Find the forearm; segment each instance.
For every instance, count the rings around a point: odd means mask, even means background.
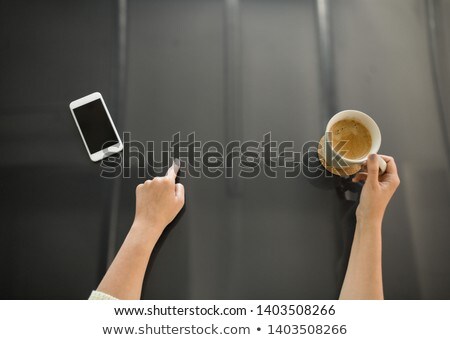
[[[153,249],[160,235],[157,228],[151,228],[138,222],[134,222],[126,238],[114,260],[108,270],[97,289],[97,290],[105,293],[120,299],[140,299],[143,281],[146,269]]]
[[[356,227],[349,261],[346,274],[339,299],[383,299],[382,266],[382,247],[381,224],[381,220],[365,222],[358,221]]]

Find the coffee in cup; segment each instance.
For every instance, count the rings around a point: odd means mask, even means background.
[[[368,129],[359,121],[352,119],[344,119],[335,123],[330,129],[332,136],[331,140],[333,149],[337,151],[340,154],[350,159],[360,159],[370,152],[372,141],[371,135]]]
[[[369,154],[377,153],[381,145],[381,133],[378,126],[373,119],[363,112],[354,110],[345,110],[334,115],[327,124],[325,135],[321,140],[322,146],[322,153],[327,170],[332,168],[332,172],[341,175],[349,175],[355,173],[360,170],[362,164],[366,161]],[[378,155],[380,174],[384,173],[386,169],[386,162]]]

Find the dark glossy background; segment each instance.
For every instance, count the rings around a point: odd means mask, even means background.
[[[193,131],[200,141],[261,140],[264,133],[271,131],[274,140],[294,140],[297,151],[307,141],[319,139],[329,116],[343,109],[358,109],[371,115],[379,124],[383,137],[381,153],[395,155],[402,183],[388,209],[383,226],[383,260],[385,296],[390,299],[450,299],[450,189],[449,184],[450,2],[443,0],[332,0],[236,0],[0,1],[0,299],[85,299],[97,285],[132,224],[137,170],[130,179],[101,179],[99,164],[90,161],[69,111],[69,102],[90,93],[101,91],[119,131],[129,131],[135,140],[161,142],[180,130],[182,137]],[[294,179],[259,177],[255,179],[182,179],[186,189],[186,207],[175,226],[171,226],[155,252],[144,284],[143,299],[333,299],[338,296],[352,229],[351,204],[340,199],[334,190],[320,190],[301,177]]]

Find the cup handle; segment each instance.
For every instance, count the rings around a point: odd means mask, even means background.
[[[385,172],[387,167],[387,163],[386,162],[381,156],[377,155],[378,159],[379,167],[379,175],[383,175]]]

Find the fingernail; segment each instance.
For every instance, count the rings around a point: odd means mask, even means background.
[[[371,154],[369,157],[369,159],[373,161],[374,160],[376,159],[376,154]]]

